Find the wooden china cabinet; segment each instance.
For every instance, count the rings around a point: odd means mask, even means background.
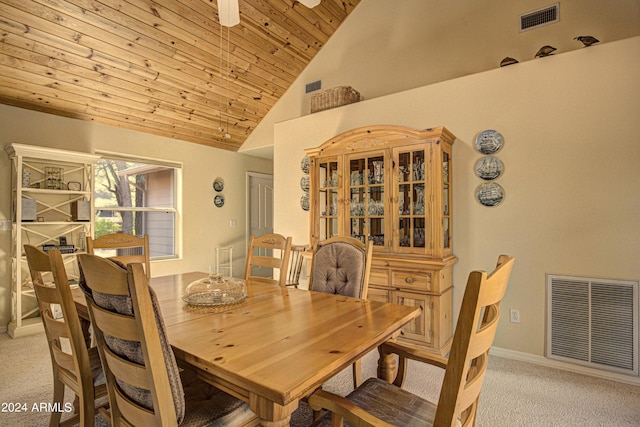
[[[316,148],[306,150],[311,164],[311,243],[337,236],[352,236],[364,241],[373,240],[374,251],[369,287],[369,299],[421,307],[423,313],[404,329],[399,339],[408,344],[442,354],[447,353],[452,337],[452,268],[457,259],[452,252],[452,163],[451,148],[456,137],[443,127],[424,130],[416,130],[399,126],[381,125],[355,129],[342,133]]]

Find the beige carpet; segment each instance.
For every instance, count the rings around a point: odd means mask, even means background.
[[[563,426],[640,426],[640,387],[610,381],[492,356],[481,396],[478,425],[483,427],[520,426],[532,427]],[[35,427],[48,425],[49,414],[33,410],[42,402],[49,402],[51,397],[51,372],[49,355],[43,334],[13,340],[5,334],[0,334],[0,402],[3,406],[0,410],[7,410],[9,403],[27,404],[27,412],[0,412],[0,426],[22,426]],[[405,388],[424,397],[436,400],[442,378],[441,370],[419,364],[411,364]],[[351,374],[349,368],[329,381],[323,388],[341,394],[347,393],[351,387]],[[377,355],[374,351],[363,360],[363,378],[375,376]],[[298,427],[307,426],[311,413],[304,405],[293,418],[292,425]],[[107,422],[98,417],[97,426],[108,426]]]

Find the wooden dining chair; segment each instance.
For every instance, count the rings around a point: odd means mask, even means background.
[[[247,255],[245,273],[245,280],[250,281],[273,284],[277,284],[281,286],[285,286],[287,277],[287,269],[291,252],[292,238],[277,234],[272,233],[259,236],[250,235],[249,247]],[[270,276],[259,276],[266,269],[271,271]],[[278,273],[278,278],[274,278],[276,270]]]
[[[146,234],[141,237],[129,234],[122,233],[106,234],[94,239],[89,236],[86,237],[86,241],[87,253],[108,257],[119,261],[124,264],[135,263],[144,263],[146,277],[151,278],[150,270],[149,240]]]
[[[393,384],[378,378],[370,378],[345,398],[320,390],[316,391],[308,401],[313,410],[327,409],[331,412],[317,420],[311,426],[342,426],[345,419],[359,426],[401,427],[424,426],[474,426],[476,421],[478,400],[488,361],[488,354],[494,338],[500,316],[500,302],[505,293],[514,261],[513,257],[501,255],[495,270],[490,275],[483,271],[474,271],[470,273],[464,294],[449,357],[441,357],[394,342],[388,342],[379,348],[381,357],[390,362],[395,356],[399,355],[399,367],[394,381],[390,372],[378,372],[379,376],[391,378]],[[401,388],[405,376],[408,358],[444,368],[445,373],[438,403],[432,403]]]
[[[61,423],[61,411],[51,411],[50,426],[80,424],[80,426],[93,426],[97,407],[107,404],[107,392],[97,348],[88,348],[87,338],[85,338],[72,295],[62,256],[59,250],[50,250],[48,254],[31,245],[25,245],[24,248],[50,352],[53,371],[53,402],[63,409],[65,387],[69,387],[77,396],[74,409],[75,415]],[[51,274],[53,281],[51,285],[46,285],[43,278],[44,274]],[[55,316],[53,306],[59,306],[62,316]]]
[[[155,292],[148,286],[148,280],[140,263],[125,264],[91,255],[81,253],[78,257],[82,272],[81,285],[87,296],[87,304],[106,378],[110,404],[108,416],[113,426],[205,426],[212,425],[228,427],[257,425],[257,419],[246,403],[198,379],[194,372],[187,370],[180,372],[171,346],[169,342]]]
[[[309,247],[306,245],[292,245],[288,271],[285,285],[288,286],[298,287],[301,273],[304,261],[303,253],[308,250]]]
[[[368,287],[372,256],[373,241],[369,240],[366,245],[356,238],[348,237],[335,237],[316,243],[314,248],[309,279],[309,289],[313,291],[335,294],[357,298],[366,299],[368,294]],[[353,365],[353,375],[354,387],[358,387],[362,383],[361,372],[361,361],[357,360]]]

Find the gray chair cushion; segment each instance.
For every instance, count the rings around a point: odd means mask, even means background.
[[[180,427],[198,427],[202,426],[217,427],[233,427],[245,424],[249,420],[256,416],[250,409],[248,404],[196,378],[195,374],[189,370],[185,370],[181,372],[182,383],[184,387],[186,399],[186,413],[185,418]]]
[[[149,287],[152,305],[161,343],[177,417],[177,424],[181,423],[185,415],[185,403],[184,392],[175,356],[169,344],[164,323],[155,292]],[[86,284],[81,268],[79,284],[86,294],[101,308],[124,315],[133,316],[131,296],[112,295],[91,291]],[[105,334],[104,339],[111,351],[137,364],[144,365],[144,361],[140,343],[116,338]],[[151,391],[137,388],[117,379],[118,385],[127,396],[138,404],[153,411],[153,404]],[[109,260],[126,271],[126,266],[118,261],[111,259]]]
[[[365,264],[366,258],[365,251],[351,244],[344,242],[335,242],[318,247],[314,256],[312,278],[312,290],[322,292],[360,298],[364,287]]]
[[[370,378],[348,396],[347,399],[371,414],[382,420],[399,427],[423,427],[433,425],[436,409],[436,405],[411,393],[377,378]],[[331,427],[331,413],[327,413],[312,424],[312,427]],[[345,426],[353,426],[351,422],[345,421]]]

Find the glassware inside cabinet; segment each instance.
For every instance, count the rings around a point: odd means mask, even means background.
[[[411,227],[409,218],[399,218],[399,247],[411,247]]]
[[[413,152],[413,181],[425,181],[425,154],[423,150]]]
[[[410,215],[411,211],[410,209],[411,201],[411,186],[406,184],[401,184],[399,187],[398,197],[399,213],[401,215]]]
[[[373,241],[373,246],[384,246],[385,235],[384,226],[384,218],[369,218],[369,239]]]
[[[358,239],[364,243],[365,243],[366,229],[366,219],[362,217],[358,218],[351,218],[351,229],[350,233],[351,237]]]
[[[425,158],[425,150],[418,150],[398,153],[397,161],[398,167],[398,195],[397,199],[399,239],[398,246],[408,248],[424,248],[426,244],[425,239],[426,193]]]
[[[385,246],[384,228],[385,202],[384,176],[385,166],[383,154],[364,158],[354,158],[349,161],[350,199],[350,206],[349,210],[350,216],[351,236],[359,239],[364,242],[368,239],[373,241],[374,246]]]
[[[338,215],[338,191],[334,189],[331,189],[329,195],[330,195],[329,200],[329,214],[330,216],[334,216]]]
[[[338,236],[338,219],[334,217],[334,218],[328,217],[330,218],[324,217],[326,218],[320,218],[319,223],[319,240],[325,240],[329,238]]]
[[[376,156],[368,159],[368,184],[384,184],[384,160],[383,156]]]
[[[450,246],[449,225],[449,219],[447,218],[443,218],[443,235],[444,233],[443,246],[445,248],[449,248]]]
[[[414,194],[414,215],[425,215],[425,189],[424,184],[417,184],[413,186]]]
[[[324,163],[319,163],[319,187],[321,188],[338,187],[338,166],[337,162],[328,162]]]
[[[365,159],[352,159],[350,162],[350,186],[360,186],[364,185],[365,165]]]
[[[353,217],[364,216],[365,210],[365,191],[363,187],[357,188],[351,188],[350,191],[351,195],[350,200],[350,216]]]
[[[384,187],[380,186],[373,186],[369,188],[368,207],[368,216],[384,216]]]
[[[415,218],[414,219],[413,247],[424,248],[425,246],[425,217]]]
[[[444,184],[443,189],[443,214],[448,216],[449,212],[449,186],[448,184]]]
[[[339,204],[338,187],[338,182],[339,178],[337,161],[328,161],[319,163],[318,168],[318,181],[319,185],[318,200],[319,226],[320,239],[324,240],[338,235],[338,208]]]
[[[445,150],[442,154],[442,163],[443,197],[442,201],[443,227],[442,231],[443,235],[443,248],[451,248],[450,210],[451,190],[450,179],[451,177],[449,168],[450,164],[450,155]]]
[[[398,160],[398,181],[401,183],[410,181],[412,166],[411,168],[410,153],[400,153]]]

